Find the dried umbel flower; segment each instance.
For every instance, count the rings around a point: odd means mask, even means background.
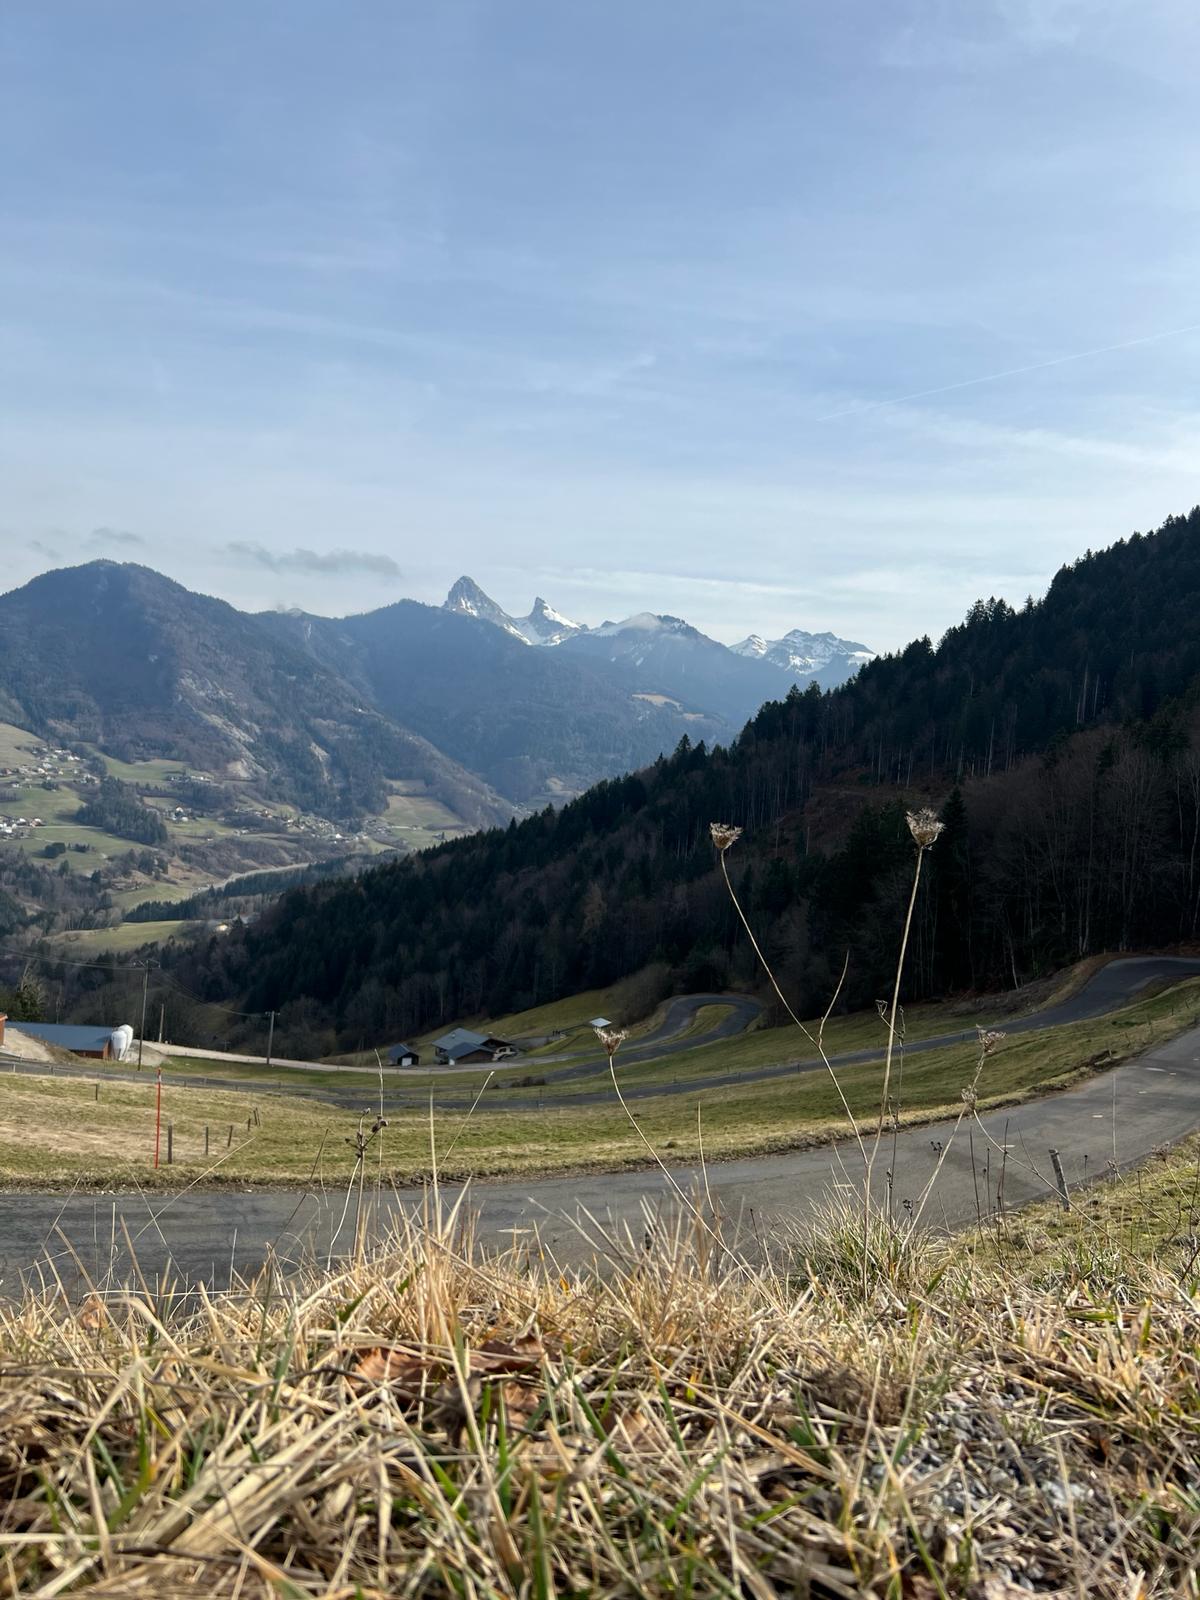
[[[594,1031],[598,1039],[611,1059],[627,1036],[626,1030],[596,1027]]]
[[[913,813],[907,813],[907,820],[910,831],[915,841],[922,850],[928,849],[935,842],[945,826],[938,818],[933,810],[927,807]]]
[[[1005,1032],[997,1030],[987,1030],[977,1026],[977,1031],[979,1043],[982,1053],[986,1056],[993,1054],[1000,1044],[1007,1036]]]
[[[740,838],[743,830],[739,827],[718,823],[711,823],[710,830],[712,840],[715,846],[722,854]]]

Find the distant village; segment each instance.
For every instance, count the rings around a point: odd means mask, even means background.
[[[87,770],[81,757],[66,749],[44,746],[33,750],[33,763],[16,766],[0,766],[0,780],[10,785],[40,784],[44,789],[53,789],[65,778],[74,784],[98,784],[98,779]],[[0,812],[0,837],[15,838],[24,837],[46,824],[40,816],[14,814],[10,812]]]
[[[3,787],[27,789],[35,785],[51,791],[64,782],[76,787],[98,786],[100,778],[88,768],[86,758],[69,750],[45,745],[32,749],[30,762],[0,767],[0,807],[4,807]],[[240,836],[268,827],[273,831],[302,835],[330,843],[365,842],[367,834],[346,834],[325,818],[277,812],[265,806],[213,807],[223,813],[220,819]],[[42,817],[31,814],[20,814],[14,809],[0,809],[0,838],[19,839],[47,825]],[[211,786],[219,795],[220,789],[211,775],[182,768],[155,781],[170,785]],[[209,814],[206,808],[179,804],[161,809],[166,822],[183,824]]]

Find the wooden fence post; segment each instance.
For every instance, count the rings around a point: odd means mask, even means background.
[[[209,1126],[205,1125],[205,1145],[204,1152],[206,1159],[209,1155]]]
[[[231,1147],[233,1134],[233,1124],[231,1123],[229,1127],[227,1142],[227,1148]]]
[[[173,1122],[169,1120],[167,1132],[167,1161],[168,1165],[173,1164]]]
[[[1070,1209],[1070,1198],[1058,1148],[1051,1148],[1050,1153],[1060,1201],[1065,1212]]]

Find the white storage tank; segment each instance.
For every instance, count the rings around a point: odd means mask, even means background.
[[[112,1047],[114,1059],[122,1061],[126,1059],[134,1038],[134,1031],[130,1025],[123,1025],[113,1030],[112,1037]]]

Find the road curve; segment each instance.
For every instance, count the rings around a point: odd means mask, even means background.
[[[900,1216],[915,1206],[941,1161],[922,1221],[948,1229],[968,1224],[997,1205],[997,1182],[1004,1168],[1004,1205],[1011,1209],[1048,1194],[1052,1180],[1050,1149],[1057,1149],[1071,1186],[1143,1159],[1200,1125],[1200,1032],[1199,1028],[1068,1091],[982,1116],[980,1125],[946,1123],[904,1130],[884,1147],[875,1177],[883,1204],[886,1171],[892,1170],[892,1204]],[[191,1191],[183,1196],[46,1197],[24,1193],[0,1195],[0,1291],[10,1292],[35,1262],[50,1260],[73,1283],[81,1267],[99,1281],[110,1271],[121,1280],[130,1266],[123,1242],[126,1231],[149,1278],[172,1270],[181,1282],[226,1283],[232,1271],[250,1272],[273,1250],[287,1260],[326,1256],[345,1197],[297,1191]],[[484,1242],[501,1246],[538,1230],[544,1244],[561,1260],[583,1262],[593,1254],[576,1220],[584,1213],[641,1234],[646,1214],[672,1204],[672,1190],[662,1174],[656,1170],[472,1185],[468,1198]],[[768,1241],[807,1216],[837,1182],[861,1186],[863,1163],[854,1140],[835,1145],[711,1164],[707,1176],[712,1198],[728,1216],[752,1218],[755,1238]],[[1200,962],[1165,965],[1157,958],[1137,958],[1070,999],[1007,1031],[1100,1015],[1156,978],[1200,970]],[[700,1179],[696,1168],[675,1169],[673,1180],[687,1189]],[[403,1192],[387,1202],[392,1209],[414,1208],[420,1200]]]
[[[1140,956],[1114,959],[1087,980],[1076,993],[1055,1004],[1016,1019],[1003,1018],[998,1023],[1008,1034],[1036,1030],[1103,1015],[1128,1003],[1149,984],[1200,974],[1200,959],[1160,956]],[[654,1030],[620,1053],[618,1063],[624,1069],[741,1035],[751,1027],[764,1008],[750,996],[704,993],[671,999]],[[529,1060],[529,1075],[545,1081],[539,1095],[509,1093],[505,1084],[494,1085],[486,1092],[489,1106],[534,1115],[548,1108],[576,1108],[608,1102],[612,1093],[602,1080],[594,1090],[563,1094],[555,1086],[599,1073],[596,1059],[558,1067]],[[176,1086],[249,1093],[259,1098],[272,1094],[301,1095],[340,1109],[361,1110],[374,1096],[361,1077],[354,1084],[301,1086],[295,1079],[271,1084],[172,1072],[169,1080]],[[676,1096],[776,1079],[822,1068],[812,1056],[699,1077],[629,1086],[624,1091],[627,1101]],[[388,1109],[428,1109],[431,1091],[430,1084],[412,1085],[400,1070],[386,1073]],[[472,1105],[478,1089],[440,1089],[432,1084],[435,1111],[464,1111]],[[976,1039],[973,1028],[907,1043],[906,1056]],[[730,1008],[729,1013],[700,1035],[685,1032],[700,1009],[711,1004]],[[863,1064],[882,1057],[883,1046],[840,1054],[830,1058],[835,1067]],[[105,1066],[105,1079],[140,1082],[153,1070]],[[44,1076],[47,1066],[0,1057],[0,1070]],[[55,1076],[96,1077],[95,1067],[57,1063],[49,1069]],[[290,1063],[295,1069],[329,1072],[319,1063]]]
[[[1114,959],[1087,980],[1078,991],[1059,1002],[1016,1019],[998,1018],[994,1024],[1008,1034],[1034,1031],[1095,1018],[1128,1004],[1153,982],[1177,982],[1200,973],[1200,958],[1144,956]],[[622,1090],[627,1100],[676,1096],[776,1079],[824,1068],[821,1060],[811,1057],[675,1081],[631,1086]],[[573,1107],[603,1103],[611,1096],[602,1086],[594,1092],[566,1096],[544,1091],[537,1102],[507,1098],[502,1089],[489,1091],[489,1103],[510,1110],[538,1111],[544,1108]],[[962,1043],[975,1043],[978,1033],[975,1026],[907,1043],[903,1049],[906,1057]],[[883,1043],[876,1047],[829,1057],[834,1067],[864,1064],[881,1059],[885,1052]],[[617,1057],[622,1067],[660,1058],[660,1054],[630,1051]],[[437,1099],[439,1109],[466,1109],[473,1098],[461,1095]],[[687,1049],[710,1042],[707,1036],[686,1040]],[[595,1063],[562,1076],[596,1072]],[[694,997],[701,1003],[711,1003],[715,997]],[[561,1079],[547,1072],[547,1084]]]

